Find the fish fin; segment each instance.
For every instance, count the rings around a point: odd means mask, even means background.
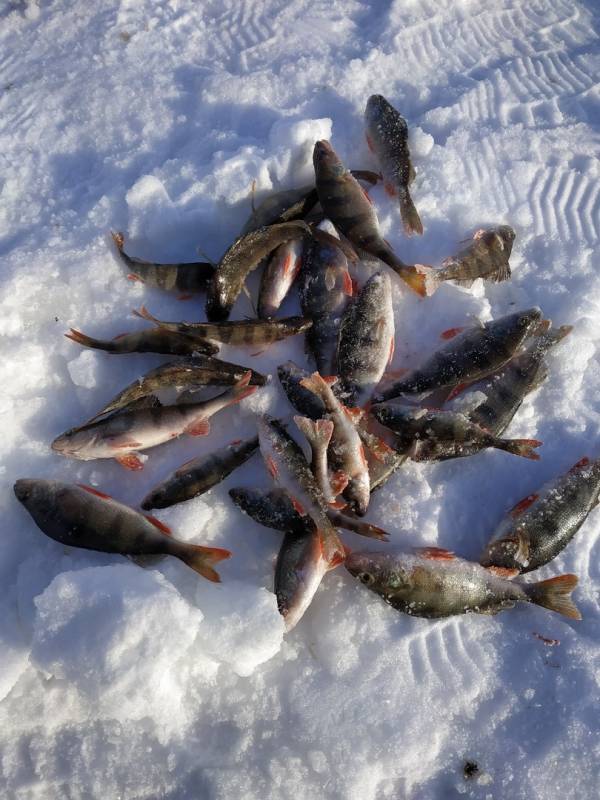
[[[347,417],[355,424],[362,419],[366,411],[362,408],[342,405],[343,410]]]
[[[535,493],[532,493],[519,501],[510,509],[508,513],[514,518],[518,517],[528,509],[532,505],[539,499],[539,494]]]
[[[139,275],[135,273],[128,273],[127,275],[127,279],[133,282],[138,282],[143,283],[145,282],[143,278]]]
[[[98,340],[92,338],[84,334],[76,329],[71,328],[69,332],[64,334],[66,338],[84,346],[91,347],[96,347]]]
[[[384,462],[387,456],[395,450],[390,445],[379,437],[372,435],[367,443],[367,447],[377,461]]]
[[[367,190],[361,187],[364,196],[371,205],[373,205],[373,201],[369,194]]]
[[[211,428],[209,420],[205,418],[201,418],[194,421],[186,428],[184,432],[188,435],[193,436],[204,436],[209,435]]]
[[[388,181],[384,181],[384,189],[387,195],[392,198],[398,196],[398,191],[395,185]]]
[[[318,372],[314,372],[312,375],[305,377],[300,380],[300,385],[319,397],[321,397],[324,388],[328,385],[333,385],[328,383]]]
[[[139,471],[143,469],[143,463],[139,457],[136,453],[130,453],[123,455],[119,456],[115,456],[115,460],[122,466],[127,469],[133,471]]]
[[[170,528],[164,523],[157,518],[152,515],[143,514],[143,516],[153,525],[160,531],[167,536],[172,537],[172,532]]]
[[[113,498],[109,495],[93,487],[83,484],[77,484],[77,486],[91,494],[96,496],[102,499],[112,500]]]
[[[114,445],[115,449],[128,449],[133,448],[133,449],[137,448],[142,447],[142,443],[134,440],[126,440]]]
[[[198,545],[187,544],[182,552],[176,555],[190,567],[208,580],[217,583],[221,582],[219,574],[214,570],[212,565],[231,557],[232,553],[228,550],[220,548],[206,547]]]
[[[189,294],[182,294],[177,297],[178,302],[179,301],[185,301],[189,300],[193,298],[193,295],[188,293]]]
[[[160,326],[161,322],[149,312],[145,305],[142,305],[139,310],[133,309],[132,314],[137,317],[149,321],[153,322],[155,325]]]
[[[348,504],[345,502],[341,500],[333,500],[335,501],[330,501],[328,504],[329,507],[335,510],[341,510],[346,508]]]
[[[393,359],[395,348],[395,337],[392,335],[391,337],[389,351],[387,364],[390,365]]]
[[[341,470],[340,470],[330,475],[330,485],[332,491],[335,497],[340,494],[344,491],[347,486],[349,482],[349,478],[348,474]]]
[[[456,327],[453,327],[445,330],[440,334],[439,338],[447,341],[451,340],[461,333],[467,330],[467,326],[460,326]]]
[[[463,392],[470,384],[468,383],[461,383],[452,388],[445,400],[446,403],[449,402]]]
[[[121,252],[124,247],[124,234],[121,232],[115,232],[111,231],[111,236],[113,241],[117,248]]]
[[[304,508],[300,502],[294,497],[290,494],[290,499],[293,507],[296,512],[302,516],[306,516],[306,512]]]
[[[265,463],[268,471],[270,475],[273,479],[277,478],[279,472],[276,464],[271,456],[265,456]]]
[[[403,265],[395,268],[396,272],[415,293],[422,297],[427,296],[427,280],[428,274],[423,269],[423,265],[415,266]]]
[[[253,394],[259,387],[256,385],[249,385],[252,378],[252,370],[247,370],[240,380],[232,388],[233,397],[226,405],[232,405],[240,402],[247,397]]]
[[[520,574],[520,570],[517,568],[513,568],[501,567],[493,565],[486,567],[487,571],[498,577],[510,580]]]
[[[577,463],[573,465],[569,471],[571,473],[575,472],[581,468],[589,466],[591,460],[587,457],[584,457],[577,462]]]
[[[365,134],[367,145],[369,149],[371,152],[375,152],[374,149],[373,143],[371,139],[368,134]]]
[[[456,558],[455,554],[453,552],[443,548],[433,547],[420,547],[415,549],[416,554],[423,558],[431,560],[452,560]]]
[[[328,562],[327,561],[328,571],[329,571],[334,569],[345,561],[347,555],[346,548],[343,544],[341,545],[342,549],[341,550],[337,549]],[[321,529],[317,529],[316,533],[319,537],[322,548],[323,546],[324,538],[324,534]]]
[[[315,421],[308,418],[296,415],[294,421],[311,445],[311,447],[319,446],[326,449],[330,441],[333,433],[334,425],[331,420],[323,419]]]
[[[354,287],[354,283],[348,271],[346,269],[343,274],[343,291],[347,296],[352,297],[355,292]]]
[[[404,227],[405,234],[409,236],[415,233],[419,235],[423,235],[423,226],[408,190],[405,190],[399,194],[400,212]]]
[[[533,439],[516,439],[512,440],[498,440],[495,446],[498,448],[515,455],[533,460],[540,460],[539,454],[535,452],[533,448],[539,447],[543,444],[541,441]]]
[[[507,263],[502,264],[498,267],[496,271],[486,276],[487,280],[495,283],[502,282],[509,279],[511,275],[510,267],[507,260]]]
[[[481,228],[481,229],[476,230],[473,234],[472,238],[475,240],[478,240],[485,236],[486,232],[487,232],[486,229]],[[463,240],[466,241],[468,240]]]
[[[524,584],[523,586],[531,602],[561,614],[566,617],[579,620],[583,617],[569,596],[578,584],[578,577],[572,574],[564,574],[543,581],[530,584]]]

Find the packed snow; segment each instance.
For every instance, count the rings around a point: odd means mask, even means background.
[[[289,357],[308,367],[300,336],[258,353],[223,347],[222,357],[275,376],[270,384],[216,418],[209,438],[185,439],[150,450],[143,472],[129,474],[113,461],[68,461],[49,450],[53,437],[91,416],[121,388],[166,359],[150,355],[115,356],[81,348],[61,335],[72,326],[100,339],[143,327],[129,312],[143,303],[161,319],[203,319],[203,297],[186,300],[129,281],[110,241],[109,230],[124,230],[128,253],[161,262],[219,258],[250,215],[250,186],[256,181],[256,197],[311,181],[313,141],[326,137],[351,168],[376,168],[364,140],[362,115],[369,94],[382,93],[406,116],[417,179],[411,192],[425,228],[424,237],[404,238],[397,208],[380,186],[372,190],[383,233],[406,263],[438,264],[478,228],[506,222],[517,230],[510,281],[498,285],[477,283],[468,291],[449,284],[423,302],[392,276],[397,338],[393,368],[410,367],[438,345],[441,330],[538,304],[557,325],[572,324],[575,330],[549,356],[550,378],[524,403],[508,433],[544,441],[539,463],[491,450],[468,459],[429,465],[409,463],[373,498],[367,519],[391,531],[393,546],[438,545],[476,559],[505,509],[586,455],[600,456],[600,275],[594,259],[600,232],[598,5],[591,0],[378,0],[169,0],[105,0],[95,3],[25,1],[0,6],[0,207],[1,461],[0,792],[6,799],[224,800],[482,798],[596,798],[600,758],[599,678],[600,514],[595,510],[575,539],[538,577],[573,571],[581,578],[574,595],[584,621],[575,623],[536,607],[520,607],[495,617],[469,616],[434,622],[400,615],[339,568],[327,575],[302,621],[286,636],[272,591],[273,563],[282,535],[258,526],[233,506],[226,491],[234,485],[270,485],[258,454],[208,494],[157,514],[183,540],[231,549],[233,557],[219,566],[223,584],[210,584],[173,558],[134,563],[122,557],[63,547],[42,534],[15,498],[11,486],[18,477],[45,477],[90,484],[135,507],[154,484],[187,459],[253,433],[255,413],[291,414],[274,369]],[[361,283],[378,268],[371,261],[354,270]],[[292,293],[280,314],[298,313],[298,298]],[[242,294],[233,317],[253,314]],[[357,536],[343,534],[351,547],[366,547]],[[255,297],[259,275],[248,280]]]

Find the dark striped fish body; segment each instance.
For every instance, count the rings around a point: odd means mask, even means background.
[[[395,331],[391,289],[391,282],[387,274],[376,273],[367,282],[354,302],[349,306],[344,315],[340,326],[338,352],[338,372],[341,382],[341,394],[346,405],[362,406],[369,400],[373,393],[393,355]]]
[[[269,318],[275,316],[296,278],[302,262],[303,240],[292,240],[282,244],[273,252],[269,261],[262,273],[258,300],[257,311],[259,318]]]
[[[600,460],[591,461],[585,457],[566,473],[517,503],[498,525],[480,560],[481,565],[516,569],[523,573],[532,571],[548,563],[566,547],[586,520],[591,510],[597,506],[600,493]]]
[[[372,95],[368,100],[365,112],[365,118],[367,142],[372,152],[376,155],[383,175],[385,192],[391,197],[397,197],[400,205],[400,211],[405,231],[409,236],[413,233],[423,234],[423,227],[409,192],[409,187],[415,176],[415,171],[411,162],[408,144],[408,127],[406,121],[394,107],[381,95]]]
[[[457,558],[451,552],[437,548],[422,548],[413,553],[354,552],[348,555],[345,565],[350,573],[394,608],[412,616],[431,618],[439,618],[468,613],[495,614],[523,602],[531,602],[575,619],[582,619],[569,595],[578,583],[575,575],[563,575],[538,583],[520,583],[500,576],[476,563]]]
[[[303,333],[309,329],[312,324],[311,320],[298,316],[276,319],[251,319],[210,323],[177,322],[158,320],[143,306],[139,311],[135,312],[137,316],[153,322],[161,330],[183,333],[203,341],[239,346],[245,345],[250,346],[267,345],[285,338]]]
[[[264,417],[258,420],[258,426],[260,449],[270,475],[289,495],[300,514],[311,517],[320,534],[324,556],[331,569],[344,560],[345,554],[336,530],[327,516],[328,507],[301,449],[277,421]]]
[[[238,238],[221,259],[216,268],[207,293],[206,313],[209,321],[216,322],[227,320],[250,272],[256,268],[260,262],[282,244],[291,240],[300,239],[310,234],[310,228],[305,222],[298,220],[260,228]]]
[[[266,197],[253,212],[245,224],[241,234],[243,236],[265,226],[269,226],[304,218],[318,202],[317,192],[313,184],[303,187],[275,192]]]
[[[445,259],[441,269],[437,270],[430,276],[430,280],[436,283],[451,280],[468,287],[478,278],[494,282],[501,282],[509,279],[511,275],[509,260],[516,234],[510,226],[504,225],[482,230],[478,230],[467,247],[454,256]]]
[[[375,402],[388,400],[403,394],[424,395],[436,389],[474,382],[498,370],[516,354],[524,342],[540,325],[542,315],[539,307],[513,313],[466,330],[435,352],[420,366],[376,395]]]
[[[248,372],[248,368],[210,357],[198,356],[164,364],[150,371],[129,385],[118,394],[95,415],[92,420],[125,407],[160,390],[171,388],[181,391],[208,386],[231,386],[238,382]],[[249,385],[263,386],[266,382],[266,377],[253,370]]]
[[[146,510],[154,508],[165,508],[193,498],[208,491],[221,482],[233,471],[244,463],[258,449],[258,438],[255,437],[240,444],[227,446],[207,455],[189,461],[180,467],[164,481],[149,492],[142,502],[141,507]]]
[[[214,268],[212,264],[205,262],[167,263],[154,263],[131,257],[124,252],[124,237],[122,233],[112,233],[113,240],[118,250],[121,259],[131,271],[129,277],[134,280],[138,280],[150,286],[166,290],[176,290],[184,292],[196,292],[205,291],[214,273]]]
[[[207,401],[124,411],[68,431],[54,440],[51,447],[54,451],[66,456],[84,460],[103,458],[115,458],[124,466],[133,469],[141,469],[142,465],[136,453],[174,439],[186,433],[190,435],[207,435],[210,431],[209,417],[228,406],[237,403],[254,392],[258,387],[248,385],[251,375],[249,371],[233,388]]]
[[[299,621],[309,606],[324,576],[329,569],[328,563],[324,557],[318,532],[314,530],[303,535],[286,532],[278,554],[275,568],[274,587],[279,612],[284,618],[286,630],[291,630]]]
[[[303,379],[310,377],[310,373],[297,366],[292,360],[278,366],[277,371],[280,383],[291,405],[302,415],[314,420],[320,420],[326,413],[325,405],[322,400],[311,391],[305,388],[302,384]]]
[[[218,582],[220,578],[212,566],[231,555],[229,551],[216,548],[208,548],[179,541],[171,537],[169,529],[157,520],[143,515],[93,488],[49,480],[23,479],[15,483],[14,490],[17,497],[31,515],[38,526],[47,536],[64,545],[103,552],[127,555],[143,555],[166,554],[179,558],[206,578]]]
[[[71,329],[65,336],[75,342],[89,348],[102,350],[113,354],[142,353],[148,352],[169,355],[179,355],[190,356],[196,354],[212,355],[219,352],[219,347],[205,338],[188,333],[159,328],[148,329],[120,335],[111,340],[101,340],[90,337],[75,329]]]
[[[337,374],[337,349],[339,329],[343,313],[353,292],[352,281],[348,271],[348,261],[342,249],[334,243],[315,240],[306,244],[299,279],[299,288],[302,313],[314,322],[306,337],[306,344],[316,363],[318,371],[324,375]]]
[[[463,414],[451,411],[438,411],[388,404],[373,407],[372,412],[376,419],[396,433],[402,449],[406,448],[413,460],[432,460],[432,456],[440,447],[448,457],[451,452],[454,457],[474,453],[487,448],[496,448],[520,456],[536,460],[540,458],[532,449],[542,444],[536,440],[520,439],[500,439],[472,422]]]
[[[338,230],[354,244],[381,260],[389,266],[415,291],[422,296],[426,294],[425,277],[426,269],[418,270],[413,266],[406,265],[398,258],[381,236],[375,209],[358,182],[344,166],[327,141],[320,141],[315,144],[313,158],[316,176],[316,183],[320,202],[326,217],[331,220]]]

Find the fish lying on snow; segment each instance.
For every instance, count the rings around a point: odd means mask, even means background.
[[[312,323],[310,319],[296,316],[278,319],[251,319],[210,323],[179,322],[163,321],[156,318],[143,306],[140,310],[134,312],[137,316],[152,322],[161,330],[183,333],[210,342],[217,342],[234,346],[246,345],[251,346],[266,345],[290,336],[297,335],[306,331],[311,327]]]
[[[82,460],[113,458],[128,469],[138,470],[144,467],[136,452],[167,442],[184,434],[195,436],[206,435],[210,432],[209,417],[230,405],[238,403],[255,392],[258,387],[248,385],[251,378],[250,370],[234,387],[212,399],[206,401],[122,411],[111,416],[68,431],[55,439],[51,446],[54,451],[66,456]]]
[[[299,367],[291,360],[278,366],[277,371],[280,383],[291,405],[302,415],[314,420],[320,419],[325,415],[326,411],[323,401],[311,391],[302,385],[302,380],[310,376],[309,372]]]
[[[509,279],[511,274],[509,260],[516,235],[514,229],[507,225],[503,225],[491,228],[478,230],[469,245],[457,254],[444,260],[442,268],[431,273],[428,277],[430,288],[430,293],[435,290],[436,286],[443,281],[454,281],[460,285],[470,287],[475,280],[479,278],[493,282],[501,282]]]
[[[600,493],[600,460],[591,461],[585,457],[566,473],[517,503],[497,527],[480,560],[485,567],[494,566],[515,569],[523,573],[532,571],[546,564],[558,555],[569,543],[586,520],[591,510],[598,505]]]
[[[473,382],[498,370],[514,356],[525,341],[541,325],[542,313],[538,307],[517,312],[465,329],[454,329],[459,332],[443,347],[435,352],[419,366],[374,396],[374,402],[389,400],[402,394],[423,395],[444,387],[452,387]]]
[[[303,240],[291,240],[280,245],[273,253],[261,276],[257,309],[258,317],[264,319],[272,317],[276,314],[297,276],[302,262]]]
[[[395,331],[390,277],[386,274],[376,273],[366,283],[355,300],[344,313],[339,330],[338,360],[338,371],[341,385],[340,392],[346,405],[362,406],[369,400],[393,356]]]
[[[238,365],[210,357],[197,356],[166,363],[150,371],[130,384],[120,392],[89,421],[118,410],[163,389],[172,388],[180,391],[209,386],[230,386],[242,379],[249,369]],[[251,369],[250,385],[264,386],[266,382],[266,377]]]
[[[75,329],[71,329],[65,336],[75,342],[89,348],[102,350],[115,354],[138,353],[153,353],[171,355],[193,355],[198,353],[207,355],[211,355],[219,352],[219,346],[203,337],[184,332],[168,330],[164,328],[151,328],[130,333],[123,333],[110,340],[101,340],[90,337]]]
[[[228,550],[191,544],[173,539],[169,527],[152,517],[145,516],[91,487],[41,479],[19,479],[14,486],[15,494],[31,515],[38,526],[47,536],[65,545],[104,552],[126,555],[144,555],[165,554],[177,557],[205,578],[218,583],[221,579],[213,567],[216,563],[231,556]]]
[[[154,263],[131,257],[124,252],[124,237],[122,233],[112,233],[112,237],[121,258],[131,271],[129,277],[134,280],[138,280],[150,286],[167,290],[178,290],[184,292],[198,292],[206,290],[214,272],[212,263],[202,262],[174,263]]]
[[[348,258],[337,243],[314,239],[305,246],[299,278],[299,289],[302,313],[314,323],[306,335],[306,347],[313,357],[320,373],[328,375],[337,373],[337,352],[339,331],[342,315],[353,293],[352,281],[348,269]],[[321,226],[323,230],[331,232],[332,224],[326,220]]]
[[[383,174],[385,191],[389,196],[398,198],[401,216],[405,231],[409,236],[413,233],[423,234],[422,224],[409,192],[409,186],[414,180],[416,174],[410,159],[408,144],[408,127],[406,121],[394,107],[381,95],[371,95],[368,100],[365,112],[366,136],[369,148],[376,155]]]
[[[212,453],[190,460],[180,467],[166,479],[150,491],[141,503],[141,507],[146,510],[154,508],[165,508],[183,502],[206,492],[222,481],[238,467],[244,463],[258,449],[258,438],[254,437],[246,441],[221,448]]]
[[[402,451],[409,451],[412,460],[432,460],[438,450],[442,450],[446,458],[450,456],[470,455],[487,448],[496,448],[512,454],[534,460],[539,460],[539,455],[532,449],[541,445],[540,441],[532,439],[506,439],[497,437],[469,420],[465,415],[455,411],[434,410],[389,404],[382,404],[373,407],[372,412],[376,419],[396,433]]]
[[[381,260],[389,266],[417,293],[423,297],[426,293],[426,274],[430,270],[424,267],[418,268],[404,264],[395,254],[380,234],[378,220],[374,207],[360,185],[342,163],[328,141],[318,141],[315,145],[313,157],[318,195],[325,215],[350,242]]]
[[[439,548],[423,548],[412,553],[351,552],[344,563],[349,572],[371,590],[379,595],[394,608],[412,616],[431,618],[439,618],[468,613],[493,614],[515,606],[519,602],[534,603],[573,619],[581,619],[580,613],[569,596],[579,581],[575,575],[562,575],[536,583],[519,583],[500,576],[515,572],[487,569],[478,564],[459,559],[450,552]]]

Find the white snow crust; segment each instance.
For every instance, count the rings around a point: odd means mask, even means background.
[[[61,335],[72,326],[101,339],[144,326],[129,311],[143,304],[164,319],[203,319],[203,296],[185,301],[129,281],[110,244],[110,230],[125,231],[128,253],[158,261],[218,260],[250,215],[250,184],[258,195],[311,182],[313,141],[327,137],[350,168],[377,168],[364,140],[362,115],[368,95],[382,92],[408,120],[417,178],[412,191],[426,235],[405,239],[397,208],[378,186],[371,191],[385,236],[406,263],[438,264],[478,228],[506,222],[517,230],[510,282],[462,289],[448,284],[422,302],[393,277],[397,340],[393,368],[410,367],[438,345],[441,330],[534,305],[574,331],[549,357],[550,377],[525,403],[509,429],[510,435],[544,440],[537,463],[495,451],[436,465],[407,464],[374,498],[367,518],[391,532],[393,546],[437,545],[476,559],[505,510],[585,455],[600,456],[600,324],[599,9],[594,0],[111,0],[76,1],[0,3],[0,459],[2,527],[0,550],[0,796],[9,800],[228,800],[232,799],[416,800],[438,798],[537,800],[597,797],[600,756],[600,513],[595,510],[573,542],[539,577],[574,571],[581,579],[574,596],[584,621],[572,622],[531,606],[490,617],[471,616],[434,622],[401,616],[339,569],[327,575],[304,619],[285,637],[272,590],[273,566],[281,535],[254,524],[233,506],[226,491],[235,485],[270,485],[258,454],[209,494],[158,514],[179,539],[231,549],[233,558],[219,565],[223,584],[211,585],[172,557],[140,565],[116,556],[66,548],[43,536],[12,494],[18,477],[47,477],[92,484],[134,507],[153,485],[186,460],[253,433],[254,413],[291,414],[276,378],[237,408],[222,412],[207,439],[186,439],[151,450],[142,473],[129,473],[113,462],[74,462],[58,457],[48,447],[55,436],[92,415],[125,385],[166,359],[150,355],[118,356],[83,350]],[[222,357],[271,373],[289,357],[308,366],[300,336],[257,354],[223,347]],[[235,319],[253,312],[243,294],[234,309]],[[281,314],[299,313],[294,294],[285,301]],[[377,268],[371,261],[356,271],[362,282]],[[477,762],[479,773],[465,779],[464,762]],[[366,550],[365,541],[347,533],[348,545]],[[551,647],[533,633],[561,641]],[[258,273],[248,283],[256,294]]]

